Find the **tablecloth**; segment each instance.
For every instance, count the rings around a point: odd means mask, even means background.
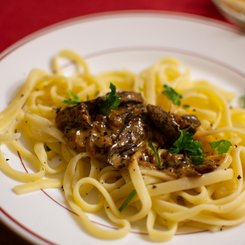
[[[58,22],[72,18],[97,13],[127,10],[160,10],[178,12],[182,12],[207,17],[226,22],[223,16],[218,11],[213,4],[211,0],[128,0],[40,0],[8,0],[4,1],[2,0],[0,6],[0,52],[1,52],[12,45],[19,40],[29,34]],[[4,225],[0,223],[0,244],[3,245],[13,245],[11,244],[25,245],[30,244]]]
[[[70,18],[101,12],[128,10],[163,10],[188,13],[216,19],[222,21],[226,21],[217,10],[211,0],[130,0],[44,0],[40,1],[34,0],[10,0],[4,1],[2,0],[0,7],[0,52],[27,35],[50,25]]]

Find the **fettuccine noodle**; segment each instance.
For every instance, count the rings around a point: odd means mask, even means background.
[[[245,190],[244,186],[245,156],[245,110],[240,108],[231,108],[230,101],[234,99],[234,95],[215,86],[206,81],[192,81],[190,70],[182,65],[179,61],[173,58],[165,58],[152,65],[138,74],[127,70],[117,71],[110,71],[97,74],[92,74],[86,61],[77,54],[67,50],[63,50],[52,59],[52,74],[36,69],[31,71],[25,82],[8,107],[0,113],[0,139],[1,147],[6,146],[12,151],[19,154],[23,160],[31,164],[30,170],[27,172],[14,169],[5,158],[3,151],[0,151],[0,168],[5,174],[21,183],[12,189],[18,194],[36,191],[42,188],[63,188],[65,197],[68,205],[79,217],[82,225],[86,231],[101,239],[117,239],[123,237],[129,233],[134,223],[140,221],[144,223],[145,229],[151,239],[155,241],[168,241],[177,233],[199,231],[204,230],[215,231],[240,224],[245,221]],[[164,110],[179,114],[192,114],[197,116],[201,123],[194,137],[201,141],[206,154],[211,152],[208,142],[223,139],[229,140],[232,144],[228,152],[221,155],[209,155],[219,160],[219,167],[213,171],[198,177],[183,177],[174,179],[159,170],[148,169],[138,165],[136,152],[127,168],[116,169],[112,166],[91,158],[86,152],[78,153],[69,148],[55,123],[56,109],[65,106],[64,101],[69,96],[67,91],[71,91],[83,101],[95,98],[108,92],[110,82],[114,83],[118,90],[129,90],[141,93],[147,103],[161,106]],[[90,221],[88,213],[103,212],[109,221],[117,229],[108,229]],[[180,106],[173,104],[162,92],[163,84],[168,84],[183,96]],[[122,212],[118,208],[133,190],[137,193]],[[70,61],[69,66],[75,69],[68,77],[65,72],[66,66],[62,65],[62,59]],[[90,202],[87,196],[95,196],[96,201]]]

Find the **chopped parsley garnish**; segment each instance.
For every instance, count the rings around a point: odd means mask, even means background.
[[[104,101],[101,105],[100,108],[100,112],[105,115],[108,115],[111,111],[112,110],[118,108],[119,104],[120,106],[121,101],[119,96],[117,96],[116,91],[116,86],[114,84],[110,83],[110,87],[111,91],[109,94],[108,93]]]
[[[229,150],[230,146],[232,146],[231,142],[227,140],[221,140],[212,142],[209,143],[212,148],[213,148],[215,153],[220,154],[225,153]]]
[[[181,100],[183,97],[182,95],[178,93],[171,87],[166,84],[164,84],[164,87],[165,89],[162,93],[166,95],[168,99],[172,101],[174,103],[172,104],[179,105],[180,105],[181,101]]]
[[[182,107],[185,108],[189,108],[191,106],[188,104],[183,104]]]
[[[129,194],[118,209],[120,212],[126,208],[130,202],[134,197],[136,194],[136,190],[134,190],[129,193]]]
[[[239,104],[241,108],[245,108],[245,95],[241,96],[239,98]]]
[[[202,149],[201,142],[193,139],[193,134],[192,134],[186,130],[188,129],[184,129],[180,130],[180,135],[179,137],[174,143],[170,149],[170,153],[176,154],[180,153],[187,154],[192,160],[194,165],[195,164],[199,164],[203,163],[204,159],[204,154]]]
[[[68,105],[72,105],[79,104],[81,101],[77,94],[76,94],[72,91],[70,91],[68,92],[69,98],[64,100],[63,102]]]
[[[153,144],[152,141],[148,141],[148,145],[149,147],[153,152],[157,158],[157,161],[159,168],[162,168],[162,165],[160,156],[158,151],[160,150],[158,149],[156,149]]]

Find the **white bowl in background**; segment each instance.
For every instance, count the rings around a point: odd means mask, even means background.
[[[244,31],[245,31],[245,0],[235,1],[237,0],[213,0],[213,2],[217,7],[220,11],[229,21],[238,26]],[[244,5],[243,3],[244,1]]]

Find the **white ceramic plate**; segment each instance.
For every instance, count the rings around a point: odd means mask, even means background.
[[[193,16],[179,15],[163,12],[129,12],[125,13],[106,14],[81,18],[59,24],[32,35],[16,44],[1,55],[0,72],[0,110],[7,106],[10,97],[27,75],[31,68],[36,67],[48,70],[50,58],[61,49],[68,48],[76,51],[87,58],[93,72],[114,69],[128,68],[137,72],[162,57],[169,56],[177,57],[186,65],[190,67],[193,73],[193,77],[207,79],[240,94],[244,92],[245,86],[245,37],[238,33],[230,27],[216,22]],[[66,209],[62,193],[56,190],[41,191],[21,196],[16,195],[10,190],[17,183],[0,172],[0,184],[1,188],[0,197],[0,218],[15,231],[36,244],[94,244],[98,242],[102,244],[148,244],[152,242],[146,236],[134,230],[126,237],[117,241],[101,241],[85,233],[78,224],[74,215]],[[228,245],[232,244],[245,245],[245,224],[228,230],[214,233],[205,232],[187,235],[178,235],[171,241],[165,244],[178,245],[196,245],[217,244]],[[18,159],[10,154],[6,156],[10,159],[16,168],[23,169]],[[91,219],[105,226],[103,221],[93,216]]]

